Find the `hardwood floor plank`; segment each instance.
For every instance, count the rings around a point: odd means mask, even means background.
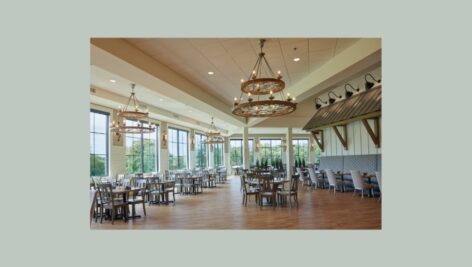
[[[242,204],[242,194],[240,190],[240,179],[236,176],[231,176],[226,184],[218,184],[217,188],[205,189],[203,194],[183,196],[176,195],[176,205],[159,205],[146,206],[147,215],[137,219],[129,220],[128,224],[118,219],[113,226],[109,221],[104,221],[103,224],[93,222],[90,229],[381,229],[381,202],[376,198],[361,198],[357,196],[353,196],[351,192],[342,193],[338,192],[334,196],[333,191],[299,188],[299,207],[276,207],[275,209],[270,206],[260,207],[255,203],[254,196],[249,199],[246,207]],[[137,207],[136,214],[143,214],[142,207]]]

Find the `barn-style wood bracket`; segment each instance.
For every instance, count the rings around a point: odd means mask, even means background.
[[[379,118],[377,117],[373,118],[367,119],[362,119],[362,122],[367,131],[373,142],[376,146],[378,149],[380,146],[380,135]],[[373,120],[374,124],[374,128],[373,130],[371,126],[368,121],[369,120]]]
[[[343,146],[345,150],[348,150],[347,135],[347,126],[345,125],[337,125],[339,126],[334,126],[332,127],[336,135]],[[338,128],[338,127],[341,127],[343,131],[343,135],[342,136]],[[344,138],[343,136],[344,134]]]
[[[311,132],[313,136],[315,141],[319,147],[322,152],[324,151],[324,139],[323,130],[316,130],[318,131],[313,131]],[[318,136],[319,134],[319,138]]]

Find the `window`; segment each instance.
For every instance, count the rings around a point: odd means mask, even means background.
[[[267,159],[268,163],[268,165],[274,165],[275,160],[281,159],[282,154],[281,149],[281,139],[261,139],[260,141],[261,147],[260,151],[261,159],[263,160]]]
[[[207,144],[205,144],[206,139],[207,141],[207,136],[200,134],[196,133],[198,134],[195,134],[195,166],[198,168],[206,168],[208,165],[208,153]]]
[[[224,165],[223,160],[223,143],[219,143],[217,144],[213,144],[213,148],[214,166],[217,167],[222,166]]]
[[[184,169],[188,169],[188,131],[173,128],[169,128],[169,170]]]
[[[307,139],[293,139],[292,141],[294,148],[293,150],[294,154],[294,160],[305,160],[305,162],[308,162],[309,160],[309,140]]]
[[[108,164],[109,160],[108,145],[109,132],[108,127],[108,121],[109,115],[108,113],[92,110],[90,112],[90,176],[108,176],[108,171],[109,167]]]
[[[136,173],[157,172],[158,170],[157,135],[158,131],[158,127],[156,127],[156,131],[151,133],[126,134],[125,137],[126,150],[125,153],[126,160],[125,164],[126,172],[129,174]],[[137,125],[137,121],[126,120],[126,125]],[[147,122],[140,122],[145,126],[147,126]]]
[[[230,162],[231,166],[241,166],[243,163],[243,140],[241,139],[234,139],[230,140]]]

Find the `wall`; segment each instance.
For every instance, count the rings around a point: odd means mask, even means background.
[[[348,150],[345,150],[341,143],[337,137],[332,127],[326,128],[324,130],[324,150],[321,154],[321,157],[334,156],[358,155],[381,154],[381,148],[377,148],[373,142],[364,126],[360,120],[347,124],[348,144]],[[382,125],[380,117],[379,122],[380,130]],[[371,121],[369,122],[372,128],[373,124]]]

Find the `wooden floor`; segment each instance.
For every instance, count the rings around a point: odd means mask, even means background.
[[[323,189],[307,189],[300,186],[299,191],[299,207],[278,207],[274,209],[269,206],[262,208],[256,204],[252,196],[246,207],[241,204],[242,196],[240,189],[240,179],[236,176],[231,176],[226,184],[218,184],[216,188],[208,189],[204,188],[204,193],[196,196],[176,195],[176,205],[146,205],[147,216],[141,218],[129,220],[127,224],[122,220],[116,220],[113,226],[110,221],[99,222],[92,222],[91,229],[381,229],[381,203],[378,198],[364,198],[353,196],[352,192],[343,193],[337,192],[336,195]],[[143,214],[141,207],[136,209],[138,214]]]

